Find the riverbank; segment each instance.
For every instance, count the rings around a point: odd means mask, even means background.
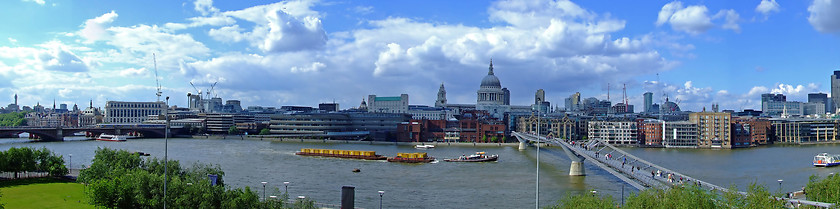
[[[398,142],[376,141],[365,141],[343,140],[313,139],[283,139],[271,136],[257,135],[195,135],[191,137],[184,137],[182,138],[203,139],[237,140],[240,140],[269,141],[279,143],[316,143],[339,144],[358,144],[381,145],[393,145],[404,146],[425,145],[446,146],[469,147],[518,147],[519,143],[485,143],[463,142]]]

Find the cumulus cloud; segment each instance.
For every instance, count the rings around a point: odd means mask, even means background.
[[[144,68],[126,68],[128,69],[121,70],[119,73],[120,76],[126,77],[130,78],[143,77],[147,76],[152,74],[150,73],[148,69]]]
[[[825,33],[832,33],[840,31],[840,2],[829,0],[814,0],[808,8],[810,15],[808,19],[810,23],[817,31]]]
[[[780,7],[776,0],[762,0],[759,4],[755,9],[755,11],[760,13],[766,16],[768,16],[773,13],[776,13],[780,11]]]
[[[9,37],[8,38],[9,43],[11,43],[13,45],[17,44],[18,42],[19,41],[13,38]]]
[[[678,1],[673,1],[663,6],[658,14],[656,24],[657,26],[661,26],[665,24],[669,24],[673,30],[680,31],[694,35],[704,33],[715,26],[712,20],[724,18],[724,22],[722,26],[725,29],[730,29],[736,32],[740,32],[740,27],[738,24],[740,17],[738,13],[731,9],[727,10],[721,10],[712,17],[710,17],[708,8],[704,5],[696,5],[684,6],[682,2]]]
[[[212,6],[212,0],[196,0],[194,3],[194,9],[199,12],[203,15],[206,16],[214,13],[218,13],[219,11],[220,10]]]
[[[729,10],[722,10],[717,13],[714,17],[714,19],[724,18],[724,23],[721,28],[733,30],[738,33],[740,33],[740,27],[738,23],[740,21],[740,17],[738,13],[731,9],[727,9]]]
[[[36,55],[42,69],[50,71],[67,72],[85,72],[89,70],[88,66],[77,56],[71,52],[60,48],[47,51],[43,51]]]
[[[327,38],[326,33],[323,28],[320,19],[316,17],[308,16],[301,19],[295,18],[282,10],[276,10],[266,16],[269,28],[264,41],[260,48],[267,52],[275,52],[296,51],[310,49],[320,49],[325,45]]]
[[[104,40],[109,38],[110,36],[109,32],[106,30],[109,24],[113,22],[119,15],[114,11],[112,11],[95,18],[86,20],[82,27],[83,27],[78,33],[80,36],[86,39],[86,43],[92,43],[99,40]]]

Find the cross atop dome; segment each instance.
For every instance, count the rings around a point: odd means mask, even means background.
[[[490,60],[490,63],[488,75],[494,75],[493,69],[495,68],[493,68],[492,57]]]

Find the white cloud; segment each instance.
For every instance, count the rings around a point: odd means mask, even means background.
[[[17,44],[18,42],[19,41],[13,38],[9,37],[8,38],[9,43],[11,43],[13,45]]]
[[[776,13],[780,11],[780,7],[776,0],[761,0],[760,4],[755,8],[755,11],[761,13],[766,16],[768,16],[772,13]]]
[[[680,1],[675,1],[665,5],[659,13],[656,24],[660,26],[665,23],[669,23],[674,30],[681,31],[691,34],[698,34],[706,32],[709,29],[714,26],[708,14],[708,9],[703,5],[692,5],[684,8]]]
[[[817,31],[825,33],[832,33],[840,31],[840,2],[836,1],[828,0],[814,0],[808,8],[810,15],[808,19],[810,23]]]
[[[216,8],[212,6],[212,0],[196,0],[194,3],[194,9],[199,12],[203,15],[205,16],[219,12],[219,9]]]
[[[357,6],[353,8],[353,11],[357,13],[362,15],[366,15],[372,13],[373,13],[374,9],[372,6]]]
[[[282,10],[276,10],[265,17],[268,19],[268,30],[263,43],[260,48],[266,52],[277,52],[294,51],[323,48],[326,43],[327,38],[326,33],[322,26],[321,20],[318,17],[308,16],[301,19],[296,18]]]
[[[724,19],[724,23],[722,24],[722,28],[732,30],[736,32],[740,32],[740,27],[738,23],[740,20],[740,15],[734,10],[730,9],[720,10],[712,17],[710,17],[708,8],[704,5],[696,5],[684,6],[682,2],[678,1],[673,1],[663,6],[658,14],[657,21],[654,23],[658,26],[662,26],[666,23],[670,24],[672,29],[694,35],[704,33],[716,25],[712,20],[719,19]]]
[[[149,72],[149,70],[145,68],[126,68],[128,69],[121,70],[118,75],[129,78],[145,77],[149,75],[154,72]]]
[[[292,67],[291,70],[292,73],[296,73],[315,72],[320,71],[326,67],[326,65],[320,62],[312,62],[310,65],[306,66],[299,67],[297,66]]]
[[[810,83],[804,86],[802,85],[796,85],[796,86],[788,84],[779,84],[774,88],[770,90],[770,93],[777,94],[783,94],[789,97],[789,98],[794,97],[800,97],[800,98],[805,96],[809,93],[819,92],[819,85],[814,83]]]
[[[82,29],[77,33],[82,37],[86,39],[85,43],[92,43],[96,41],[110,39],[110,35],[107,30],[108,25],[114,21],[119,15],[114,11],[112,11],[95,18],[86,20]]]
[[[46,1],[45,3],[45,0],[21,0],[24,2],[32,2],[36,3],[40,5],[45,5]]]
[[[37,60],[41,62],[40,67],[45,70],[51,71],[68,72],[85,72],[89,70],[88,66],[76,55],[62,48],[59,48],[50,50],[46,51],[43,51],[36,55]]]
[[[738,24],[739,20],[740,22],[740,17],[738,13],[731,9],[727,9],[729,10],[722,10],[717,13],[713,18],[715,19],[724,18],[725,21],[721,28],[733,30],[738,33],[740,33],[740,27]]]

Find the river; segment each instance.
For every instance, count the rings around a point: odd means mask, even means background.
[[[533,147],[521,152],[514,146],[447,146],[441,143],[435,149],[417,150],[410,146],[309,142],[275,142],[255,140],[221,139],[169,139],[169,158],[181,161],[182,167],[197,162],[219,165],[225,172],[224,180],[231,187],[250,187],[262,196],[262,181],[268,182],[268,196],[274,187],[284,191],[283,182],[288,180],[290,197],[306,196],[320,203],[340,204],[341,186],[350,185],[355,187],[356,208],[378,208],[380,198],[377,191],[385,191],[382,202],[384,208],[527,208],[535,205],[536,151]],[[824,176],[831,172],[840,173],[839,168],[817,168],[810,165],[813,155],[822,152],[840,154],[840,145],[776,146],[732,150],[623,148],[628,152],[649,161],[708,182],[724,186],[733,185],[744,189],[751,181],[765,185],[772,191],[778,191],[777,179],[783,179],[783,191],[798,190],[807,183],[808,177],[813,174]],[[567,176],[570,162],[560,148],[544,148],[540,155],[540,206],[555,204],[565,193],[580,193],[595,190],[619,199],[624,188],[626,195],[635,191],[615,177],[593,165],[585,164],[586,176]],[[45,147],[68,158],[72,153],[72,168],[79,168],[90,163],[98,146],[151,153],[152,157],[163,158],[164,139],[138,139],[125,142],[104,142],[73,139],[62,142],[26,143],[19,139],[0,139],[0,150],[24,146],[36,148]],[[302,148],[316,148],[375,151],[379,154],[393,156],[400,152],[426,152],[442,161],[437,163],[421,164],[408,164],[346,159],[295,156],[294,152]],[[500,154],[500,161],[487,163],[461,163],[443,162],[442,158],[451,158],[484,150],[489,154]],[[351,171],[356,168],[361,169],[357,174]]]

